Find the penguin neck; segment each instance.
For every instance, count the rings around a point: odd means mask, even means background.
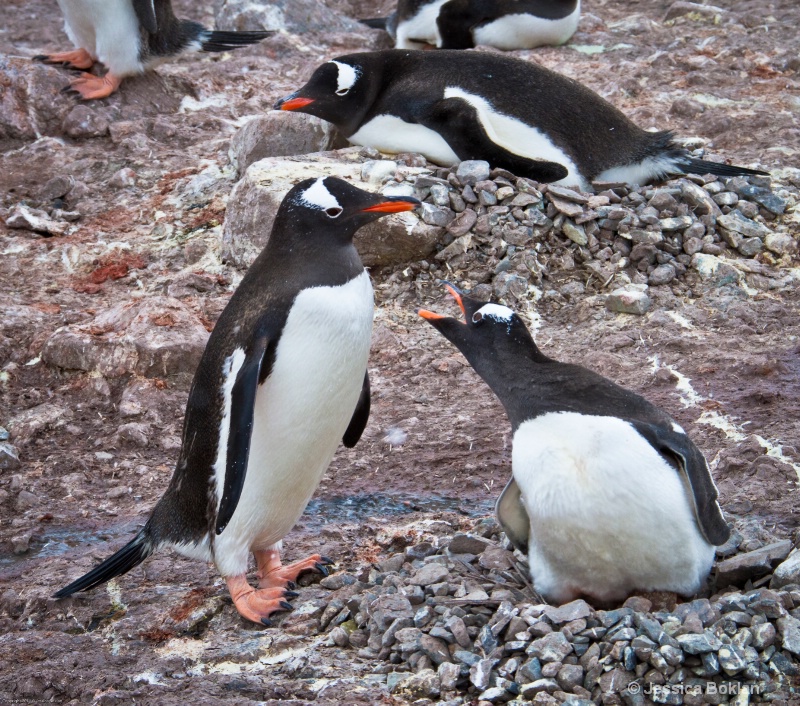
[[[317,238],[308,238],[293,238],[289,241],[280,241],[272,238],[260,256],[273,266],[279,267],[287,274],[303,283],[315,283],[325,286],[336,286],[347,282],[360,274],[365,269],[353,243],[345,241],[320,243]]]

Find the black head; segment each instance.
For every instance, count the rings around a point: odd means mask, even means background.
[[[315,248],[320,239],[333,243],[350,244],[357,230],[371,222],[389,214],[412,210],[421,205],[419,201],[411,197],[390,197],[365,191],[335,176],[305,179],[292,188],[281,203],[269,241],[282,240],[286,243],[299,239]]]
[[[475,300],[448,283],[444,283],[464,314],[465,322],[421,309],[417,313],[432,325],[462,352],[479,374],[484,375],[489,372],[488,367],[510,363],[521,356],[538,361],[545,358],[539,351],[522,319],[512,310],[500,304]]]
[[[275,109],[304,112],[335,124],[347,134],[351,134],[357,129],[373,100],[381,77],[375,76],[368,55],[364,57],[360,55],[348,55],[326,62],[316,69],[310,80],[299,90],[279,100],[275,105]]]

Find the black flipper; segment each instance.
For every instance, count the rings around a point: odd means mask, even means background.
[[[89,590],[127,572],[139,564],[154,551],[155,547],[150,539],[147,526],[144,527],[134,539],[110,557],[86,574],[55,593],[53,598],[65,598],[76,592]]]
[[[268,337],[263,334],[254,339],[251,347],[245,354],[245,359],[239,371],[232,390],[227,452],[227,460],[223,493],[216,520],[216,535],[221,534],[234,514],[240,498],[246,475],[254,416],[255,401],[260,378],[262,365],[267,355]]]
[[[522,502],[520,489],[512,476],[496,503],[495,513],[509,540],[518,550],[527,555],[529,545],[530,521],[525,507]]]
[[[738,166],[719,163],[689,157],[685,157],[678,160],[677,165],[687,173],[702,175],[705,174],[712,174],[718,176],[729,177],[755,175],[764,176],[769,176],[768,172]]]
[[[441,49],[465,49],[474,48],[475,44],[472,32],[475,27],[490,18],[485,17],[483,10],[484,4],[463,0],[452,0],[441,6],[436,21],[437,26],[441,40]]]
[[[367,371],[365,374],[362,389],[354,412],[348,427],[343,436],[343,444],[348,448],[353,448],[359,440],[367,424],[370,412],[371,401],[370,392],[370,383]]]
[[[204,31],[200,37],[202,51],[210,52],[220,52],[232,50],[257,43],[273,35],[274,31],[214,31]]]
[[[133,4],[133,8],[137,17],[139,23],[149,34],[156,34],[158,27],[155,6],[155,0],[132,0]]]
[[[440,134],[461,160],[488,160],[493,167],[503,168],[518,176],[527,177],[542,183],[557,181],[568,176],[568,169],[562,165],[554,162],[533,159],[516,154],[493,142],[484,129],[475,107],[462,98],[451,97],[438,101],[427,114],[420,117],[419,122]]]
[[[717,501],[718,493],[705,458],[686,434],[671,430],[661,426],[639,422],[630,422],[634,427],[658,452],[675,460],[679,469],[687,479],[691,492],[691,497],[699,529],[708,542],[717,546],[724,544],[730,536],[730,531]]]

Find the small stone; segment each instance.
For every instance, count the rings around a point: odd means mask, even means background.
[[[686,653],[694,655],[702,654],[708,652],[716,652],[722,645],[718,637],[707,629],[703,634],[698,635],[694,634],[680,635],[676,638],[680,646]]]
[[[719,207],[706,190],[686,179],[681,179],[680,184],[683,199],[690,207],[695,214],[699,216],[706,215],[718,215],[721,213]]]
[[[770,572],[774,564],[784,560],[792,549],[792,542],[788,540],[783,540],[750,552],[736,555],[717,564],[717,582],[720,587],[742,584],[749,579],[756,579]]]
[[[479,702],[484,702],[495,703],[501,700],[505,701],[508,695],[505,689],[499,686],[495,686],[487,689],[478,696]]]
[[[374,186],[378,186],[382,184],[396,173],[398,168],[397,162],[392,160],[367,160],[362,164],[361,171],[361,176],[362,180]]]
[[[594,615],[594,610],[585,600],[579,599],[559,606],[547,606],[543,613],[553,624],[557,625],[570,622],[582,618],[587,618]]]
[[[456,176],[462,185],[473,185],[480,181],[489,179],[490,173],[490,167],[488,162],[480,160],[468,160],[460,163],[457,168],[456,172]]]
[[[752,646],[760,651],[774,644],[776,636],[776,630],[773,624],[768,622],[767,622],[753,626],[751,629],[753,639]]]
[[[497,659],[480,659],[470,668],[469,677],[471,684],[481,691],[487,688],[491,676],[491,672],[493,668],[498,661]]]
[[[455,690],[458,680],[460,677],[460,668],[458,665],[451,662],[443,662],[438,667],[437,672],[440,682],[440,687],[442,692],[452,691]]]
[[[530,656],[538,658],[543,663],[559,661],[563,662],[564,658],[573,651],[572,646],[567,638],[561,632],[553,632],[532,642],[526,651]]]
[[[588,243],[588,238],[586,234],[585,229],[582,225],[577,225],[568,219],[566,219],[562,225],[562,232],[572,241],[581,246],[586,246]]]
[[[770,233],[764,238],[764,243],[767,249],[779,255],[793,255],[797,253],[798,249],[798,245],[796,240],[792,236],[785,233]]]
[[[413,585],[428,586],[443,581],[448,577],[449,573],[447,569],[440,564],[433,563],[429,563],[418,569],[412,577],[407,582]]]
[[[441,692],[441,685],[439,675],[431,669],[423,669],[417,673],[407,677],[395,685],[394,693],[399,693],[408,694],[413,697],[420,698],[438,698]]]
[[[609,294],[606,299],[606,308],[613,312],[631,314],[642,315],[648,311],[652,303],[650,297],[644,292],[637,290],[618,289]]]
[[[94,106],[90,106],[83,104],[78,104],[70,111],[64,119],[62,126],[63,132],[70,137],[77,138],[86,138],[99,137],[108,133],[109,123],[103,114]]]
[[[718,652],[718,657],[721,668],[730,676],[737,674],[747,667],[743,650],[734,645],[723,645]]]
[[[128,167],[125,167],[120,169],[113,175],[109,181],[109,186],[119,189],[134,186],[137,180],[137,176],[134,170]]]
[[[683,230],[692,225],[694,221],[691,216],[681,216],[679,217],[675,217],[665,218],[660,220],[660,226],[662,231],[669,232]]]
[[[672,264],[666,263],[657,266],[649,276],[648,281],[649,284],[655,286],[667,284],[675,279],[677,273],[675,268]]]
[[[39,498],[33,493],[23,489],[18,493],[16,503],[16,509],[19,511],[25,511],[39,504]]]
[[[420,648],[431,660],[437,666],[445,662],[451,662],[450,654],[447,647],[447,643],[443,640],[430,635],[422,634],[420,638]]]
[[[788,615],[777,620],[777,627],[783,649],[788,651],[795,655],[800,656],[800,620],[792,616]]]
[[[20,465],[18,449],[13,445],[4,441],[0,442],[0,470],[12,470],[18,468]]]
[[[532,699],[533,697],[541,692],[553,693],[560,688],[558,682],[553,679],[543,678],[528,684],[525,684],[520,687],[520,695],[525,699]]]
[[[32,533],[29,531],[11,537],[12,552],[16,555],[26,554],[30,548],[30,544],[32,537]]]
[[[490,546],[490,542],[482,537],[477,537],[462,533],[456,533],[448,546],[448,551],[452,554],[465,554],[478,555],[482,554],[487,547]]]
[[[468,633],[466,625],[461,617],[457,616],[451,616],[445,624],[447,628],[452,634],[456,641],[462,648],[467,649],[471,647],[472,641]]]
[[[43,235],[56,236],[61,236],[67,233],[68,227],[66,223],[53,220],[43,211],[39,209],[33,209],[21,203],[12,207],[6,220],[6,227],[13,229],[20,229],[35,232]]]
[[[475,224],[477,220],[477,214],[473,209],[468,208],[455,216],[447,225],[446,230],[452,235],[457,238],[466,235]]]
[[[743,256],[751,258],[758,254],[763,249],[764,245],[763,241],[759,238],[754,237],[750,238],[744,238],[739,242],[737,249]]]
[[[556,675],[556,679],[561,688],[567,692],[572,692],[576,686],[580,686],[583,684],[584,668],[579,665],[571,665],[567,664],[562,666]]]
[[[790,584],[800,584],[800,550],[794,548],[786,559],[775,568],[772,579],[770,583],[770,588],[775,589]],[[2,462],[0,459],[0,467],[2,467]],[[2,448],[2,444],[0,444],[0,449]]]
[[[501,571],[510,569],[513,563],[513,554],[499,546],[490,544],[480,556],[478,561],[481,567],[488,570],[496,570]]]

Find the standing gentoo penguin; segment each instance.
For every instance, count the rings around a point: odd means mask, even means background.
[[[341,56],[318,67],[305,87],[277,102],[276,108],[306,112],[335,124],[351,143],[373,147],[388,153],[419,152],[432,162],[448,166],[463,160],[479,159],[541,182],[554,182],[588,189],[591,180],[644,183],[687,171],[728,176],[765,173],[693,158],[673,141],[670,131],[651,133],[641,129],[600,96],[573,80],[533,63],[486,52],[387,50]]]
[[[259,42],[274,33],[270,31],[257,31],[245,32],[208,30],[196,22],[175,18],[170,0],[57,0],[65,19],[65,31],[76,48],[74,51],[38,56],[34,59],[88,71],[98,60],[109,70],[102,78],[86,72],[70,82],[70,87],[87,100],[107,97],[116,90],[124,77],[141,73],[168,58],[186,51],[201,51],[213,52],[226,51]]]
[[[54,594],[59,598],[94,587],[130,570],[165,545],[188,557],[214,562],[226,581],[236,608],[248,620],[269,624],[268,614],[288,607],[286,587],[305,569],[324,570],[325,559],[318,554],[284,567],[279,556],[281,541],[302,514],[341,440],[349,447],[356,445],[366,424],[371,404],[366,370],[373,316],[373,288],[352,241],[357,229],[387,214],[415,209],[420,202],[408,197],[385,197],[366,192],[333,177],[304,180],[287,194],[277,213],[269,241],[246,274],[216,324],[194,378],[188,400],[179,459],[172,480],[143,529],[129,544],[84,576]],[[255,554],[260,588],[254,589],[246,579],[249,553]]]
[[[446,49],[466,49],[481,44],[505,50],[528,49],[545,45],[557,45],[565,43],[577,29],[580,13],[580,0],[398,0],[397,10],[388,17],[361,21],[369,26],[385,30],[394,38],[396,49],[420,49],[428,45]]]
[[[636,590],[664,590],[693,595],[711,570],[716,546],[724,543],[731,534],[717,502],[717,491],[704,457],[676,421],[638,395],[585,368],[552,360],[541,353],[521,319],[507,307],[473,300],[449,286],[465,317],[465,323],[424,310],[418,312],[461,351],[503,404],[513,428],[512,478],[497,503],[497,515],[513,544],[528,553],[531,575],[537,590],[549,600],[562,604],[583,594],[602,602],[619,600]]]

